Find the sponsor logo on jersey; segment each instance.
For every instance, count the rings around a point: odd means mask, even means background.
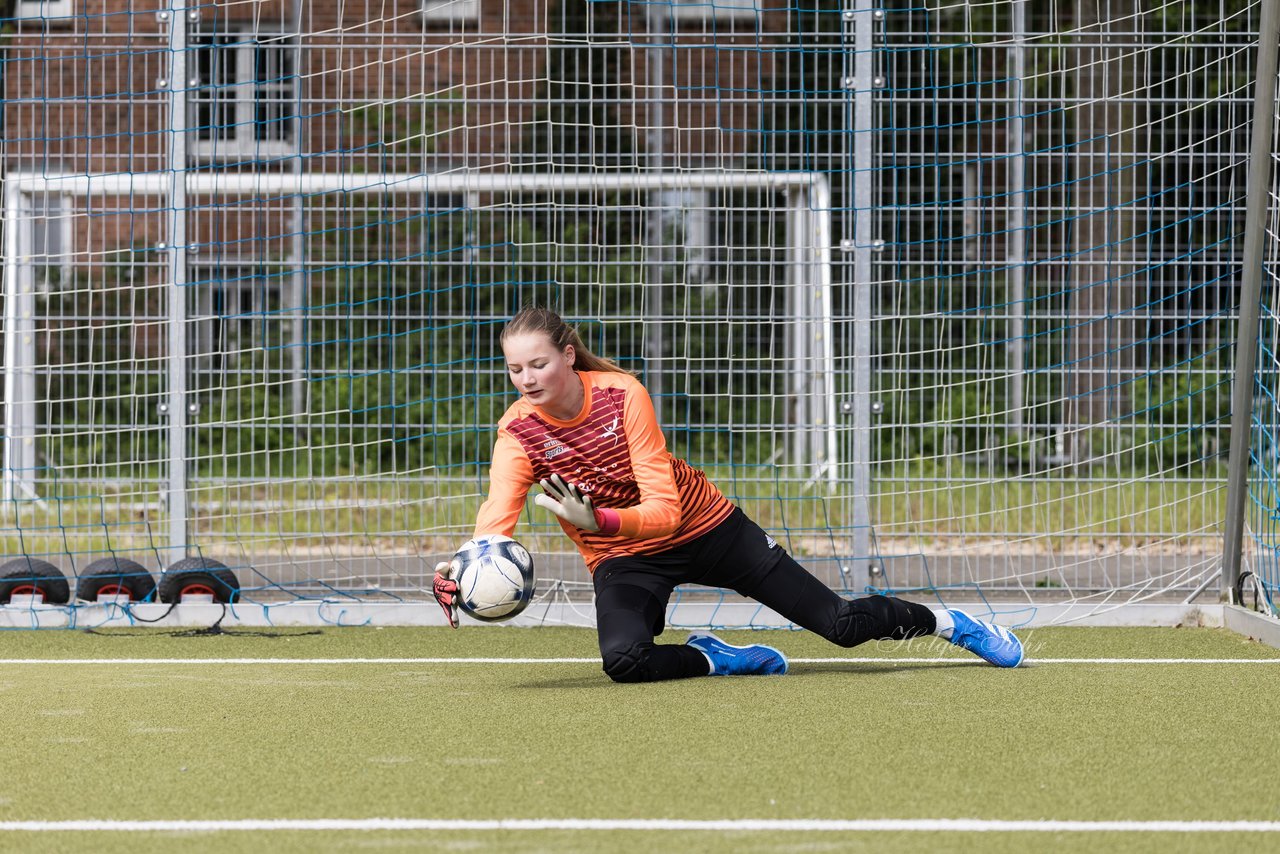
[[[568,452],[570,449],[557,439],[552,439],[544,443],[545,455],[545,459],[550,460]]]
[[[773,549],[777,547],[777,541],[770,535],[766,533],[766,541],[768,549]]]

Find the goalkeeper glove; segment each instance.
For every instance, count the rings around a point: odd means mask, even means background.
[[[451,627],[455,629],[458,627],[457,606],[458,587],[457,582],[451,579],[452,567],[449,562],[441,562],[436,565],[433,583],[433,595],[441,607]]]
[[[545,508],[576,527],[589,532],[599,531],[601,526],[590,498],[582,494],[574,485],[566,483],[557,473],[539,482],[546,494],[535,496],[534,503]]]

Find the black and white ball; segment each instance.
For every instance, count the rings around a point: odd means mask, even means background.
[[[535,580],[533,562],[530,553],[514,539],[500,535],[485,535],[469,541],[462,546],[452,559],[452,576],[458,585],[459,608],[477,620],[491,622],[509,619],[523,611],[533,596]]]

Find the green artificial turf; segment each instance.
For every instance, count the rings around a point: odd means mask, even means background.
[[[1274,724],[1280,665],[1045,664],[1000,671],[933,639],[840,650],[802,632],[725,632],[731,642],[766,642],[794,657],[883,656],[871,663],[796,663],[786,677],[690,680],[648,685],[614,685],[596,664],[142,664],[6,665],[0,668],[0,714],[12,743],[0,753],[0,820],[322,818],[947,818],[1101,820],[1280,820],[1280,730]],[[2,833],[0,849],[130,851],[273,851],[389,849],[598,851],[967,850],[1231,850],[1279,841],[1276,836],[1155,834],[689,833],[601,831],[451,832],[273,832],[269,834]],[[576,628],[349,629],[190,637],[143,630],[0,632],[0,658],[594,657],[594,633]],[[1031,658],[1277,658],[1280,653],[1221,629],[1060,629],[1022,631]],[[894,662],[903,656],[935,659],[924,663]]]

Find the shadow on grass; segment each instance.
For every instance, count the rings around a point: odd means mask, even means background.
[[[791,677],[832,674],[865,675],[900,674],[904,672],[945,669],[992,668],[983,661],[945,660],[941,659],[934,663],[924,663],[914,662],[894,665],[889,662],[882,664],[873,664],[864,662],[808,664],[793,665],[786,676]],[[521,689],[589,689],[605,687],[616,690],[614,683],[602,672],[593,675],[532,680],[516,684],[511,687]],[[681,682],[693,684],[700,680],[696,679],[672,680],[669,684]]]

